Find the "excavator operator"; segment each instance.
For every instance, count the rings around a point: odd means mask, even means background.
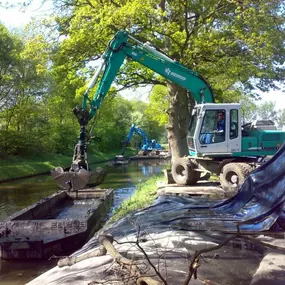
[[[201,143],[208,144],[214,143],[221,142],[225,140],[225,115],[224,111],[219,111],[218,110],[216,119],[217,118],[215,130],[210,133],[205,133],[201,135],[200,140]]]
[[[225,116],[224,111],[223,113],[222,111],[218,113],[217,116],[217,131],[222,132],[226,131],[225,130]]]

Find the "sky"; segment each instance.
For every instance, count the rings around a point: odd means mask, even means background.
[[[261,99],[260,103],[262,103],[266,101],[271,101],[275,102],[276,106],[276,109],[279,110],[285,109],[285,92],[281,90],[273,90],[269,92],[267,92],[261,93],[263,92],[259,92],[257,93],[261,95]]]
[[[47,15],[51,11],[52,5],[52,0],[33,0],[31,5],[27,8],[23,9],[17,8],[10,9],[6,9],[2,7],[0,7],[0,21],[8,28],[21,28],[28,24],[30,20],[34,17],[38,19]],[[16,5],[21,0],[8,0],[9,4],[14,4]],[[44,2],[43,4],[41,3]]]
[[[32,5],[24,10],[20,10],[19,8],[9,9],[5,9],[0,6],[0,21],[8,28],[21,28],[25,26],[33,17],[39,19],[49,14],[51,10],[52,6],[52,0],[33,0]],[[261,104],[266,101],[272,101],[276,103],[276,109],[285,109],[285,92],[279,91],[272,91],[265,93],[261,93],[261,99],[259,103]],[[135,91],[131,90],[126,91],[124,95],[125,97],[139,98],[141,97],[144,101],[146,99],[149,88],[140,88]],[[12,4],[16,4],[20,0],[10,0],[9,3]],[[44,2],[44,4],[41,3]]]

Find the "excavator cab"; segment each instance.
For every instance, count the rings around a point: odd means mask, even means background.
[[[240,104],[216,104],[208,103],[206,104],[199,104],[193,109],[191,121],[187,138],[190,156],[212,156],[229,156],[234,152],[241,151],[241,143]]]
[[[178,159],[172,166],[172,175],[176,183],[183,185],[187,184],[193,185],[206,173],[212,173],[220,176],[221,186],[225,189],[238,187],[242,184],[249,173],[263,163],[265,157],[274,155],[285,140],[285,133],[277,129],[273,122],[269,121],[261,120],[243,125],[241,122],[241,105],[237,103],[227,104],[220,104],[206,103],[196,105],[193,111],[187,139],[190,160],[187,158]]]

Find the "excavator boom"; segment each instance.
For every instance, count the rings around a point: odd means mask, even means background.
[[[83,97],[83,102],[81,107],[77,106],[73,111],[80,125],[80,133],[79,140],[75,148],[72,163],[69,171],[63,171],[62,167],[57,168],[52,171],[52,176],[59,186],[64,189],[77,190],[85,187],[92,175],[88,165],[87,156],[87,143],[92,134],[87,134],[86,127],[88,123],[96,114],[103,100],[107,94],[125,59],[129,58],[147,67],[171,81],[181,86],[190,91],[197,103],[213,103],[214,99],[212,90],[208,83],[197,73],[185,67],[179,63],[173,60],[155,48],[145,43],[140,42],[123,31],[119,31],[110,42],[105,52],[102,56],[102,63],[93,76]],[[93,99],[89,99],[89,93],[97,82],[97,87]]]

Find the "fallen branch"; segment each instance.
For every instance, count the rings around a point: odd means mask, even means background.
[[[142,276],[141,278],[140,276],[137,280],[137,285],[161,285],[161,282],[155,280],[150,277],[146,277]]]
[[[134,261],[126,258],[121,255],[115,248],[112,243],[113,243],[114,240],[112,236],[104,235],[100,235],[99,237],[99,241],[100,243],[114,259],[116,262],[124,265],[128,265],[130,266],[143,263],[140,261]]]
[[[130,276],[127,278],[135,278],[137,279],[136,283],[139,285],[161,285],[161,282],[155,280],[151,277],[147,276],[142,276],[141,271],[137,265],[142,264],[142,261],[134,261],[124,257],[116,250],[113,244],[114,240],[112,236],[108,235],[100,235],[99,238],[100,248],[96,249],[91,252],[87,253],[77,257],[76,256],[68,257],[63,258],[58,261],[58,267],[70,266],[79,262],[87,259],[92,257],[96,257],[106,255],[107,253],[112,256],[115,261],[119,264],[128,268],[130,272]]]
[[[165,279],[161,274],[159,271],[151,261],[149,257],[145,251],[140,245],[139,243],[140,231],[140,226],[138,226],[137,229],[137,237],[136,241],[132,242],[134,241],[121,242],[115,241],[119,244],[124,244],[126,243],[135,244],[143,254],[145,257],[150,266],[151,266],[156,274],[160,279],[164,285],[167,285],[167,281]]]
[[[70,266],[87,259],[94,257],[102,256],[106,255],[107,251],[104,246],[100,246],[100,248],[98,249],[96,249],[88,253],[78,256],[65,257],[59,260],[57,264],[58,267]]]
[[[126,265],[130,266],[130,270],[132,270],[136,273],[138,274],[137,284],[140,285],[161,285],[161,282],[157,281],[152,278],[148,276],[140,276],[141,272],[137,265],[143,263],[140,261],[134,261],[126,258],[121,255],[115,248],[112,244],[114,240],[112,236],[102,235],[100,237],[99,235],[99,240],[100,244],[104,246],[109,254],[113,257],[116,262],[122,265]]]
[[[149,276],[142,276],[146,273],[140,268],[137,266],[143,264],[143,261],[133,260],[126,258],[116,250],[113,244],[114,238],[109,235],[103,235],[99,236],[100,247],[90,252],[77,257],[74,256],[61,259],[58,263],[58,267],[69,266],[89,258],[101,256],[108,254],[113,258],[115,262],[121,266],[119,270],[121,277],[117,280],[112,280],[113,282],[130,281],[136,282],[137,285],[156,285],[167,284],[166,280],[156,268],[145,251],[139,243],[139,239],[140,227],[138,230],[138,235],[136,241],[119,242],[115,241],[119,244],[125,244],[127,243],[135,245],[143,254],[150,267],[154,270],[155,274],[161,281],[158,281]],[[202,254],[217,250],[226,245],[231,241],[238,238],[250,241],[251,242],[260,246],[266,247],[271,249],[278,250],[285,252],[285,248],[269,244],[256,238],[245,236],[238,232],[236,234],[231,236],[221,243],[214,246],[195,251],[190,263],[188,274],[185,281],[184,280],[183,285],[188,285],[193,276],[197,280],[197,270],[200,265],[200,257],[204,257]]]

